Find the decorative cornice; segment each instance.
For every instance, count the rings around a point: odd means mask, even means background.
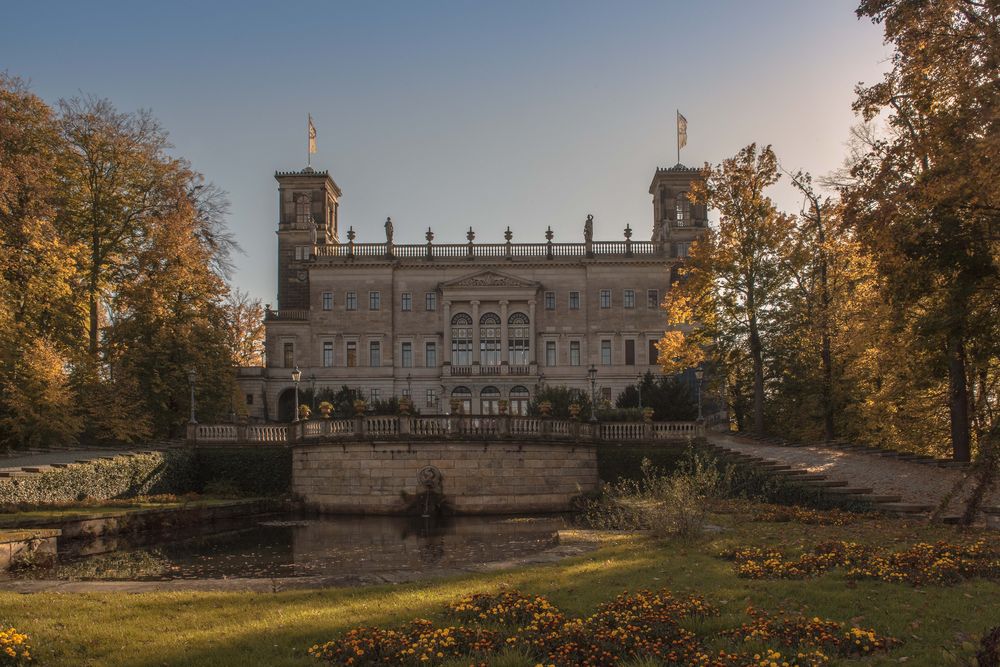
[[[441,283],[441,288],[466,288],[489,287],[524,288],[536,288],[539,283],[523,280],[509,275],[487,270]]]

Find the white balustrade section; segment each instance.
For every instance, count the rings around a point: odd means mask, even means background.
[[[196,428],[196,436],[199,442],[216,443],[228,443],[237,441],[237,426],[232,424],[210,425],[199,424]]]

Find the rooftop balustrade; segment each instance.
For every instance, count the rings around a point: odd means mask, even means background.
[[[536,417],[501,415],[403,415],[399,416],[360,416],[349,419],[311,419],[285,424],[189,424],[187,436],[189,444],[252,444],[271,445],[302,444],[365,439],[374,440],[421,439],[520,439],[606,443],[675,441],[704,436],[704,422],[619,422],[597,423]]]

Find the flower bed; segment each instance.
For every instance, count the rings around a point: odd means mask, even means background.
[[[919,543],[901,551],[887,553],[876,548],[843,541],[828,542],[817,545],[812,551],[793,558],[787,558],[780,551],[753,547],[741,547],[724,552],[722,556],[734,561],[737,575],[743,578],[758,579],[800,579],[819,575],[833,568],[843,568],[851,579],[873,579],[890,582],[907,582],[915,585],[930,584],[953,584],[964,580],[980,578],[1000,581],[1000,544],[979,540],[971,544]]]
[[[718,609],[698,596],[674,597],[669,591],[625,593],[598,607],[594,614],[583,618],[568,618],[546,599],[509,590],[498,593],[481,593],[468,596],[448,605],[446,614],[461,625],[439,627],[420,619],[400,629],[355,628],[336,640],[312,646],[308,651],[311,656],[336,665],[438,665],[457,658],[469,659],[474,664],[485,664],[491,655],[504,650],[514,650],[541,664],[557,667],[607,667],[624,662],[645,659],[666,665],[703,665],[707,667],[746,667],[776,664],[791,667],[814,667],[828,663],[830,656],[853,657],[889,650],[898,642],[869,630],[819,618],[771,617],[751,609],[751,621],[735,629],[700,635],[682,623],[718,616]],[[731,650],[708,647],[710,642],[731,645]]]
[[[27,664],[32,661],[31,651],[31,647],[28,642],[29,638],[27,635],[18,631],[13,627],[8,627],[0,626],[0,665],[6,666],[23,665]]]

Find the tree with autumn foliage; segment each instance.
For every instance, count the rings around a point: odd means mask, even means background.
[[[727,383],[731,392],[750,392],[752,429],[762,433],[765,427],[765,339],[778,313],[778,297],[788,278],[784,257],[787,252],[792,221],[778,211],[765,191],[780,179],[777,160],[770,146],[760,149],[753,143],[715,168],[705,168],[702,179],[693,183],[690,195],[694,203],[706,205],[720,213],[719,230],[709,230],[691,249],[678,281],[666,296],[667,332],[658,345],[659,357],[665,373],[696,365],[708,355],[727,373]],[[733,397],[734,406],[744,402],[739,395]],[[742,415],[737,412],[737,421],[742,425]]]
[[[999,398],[997,391],[1000,350],[1000,233],[1000,114],[1000,6],[968,0],[864,0],[857,13],[884,25],[886,41],[894,50],[891,69],[878,84],[858,87],[855,108],[867,120],[884,119],[887,131],[852,166],[853,183],[844,189],[845,216],[876,261],[897,328],[911,355],[923,359],[925,373],[944,382],[940,396],[948,410],[948,435],[955,460],[969,461],[974,444],[994,428]]]

